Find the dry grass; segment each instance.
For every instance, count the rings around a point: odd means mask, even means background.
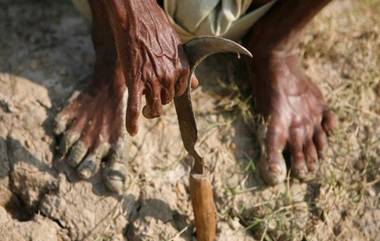
[[[303,183],[289,178],[285,184],[267,188],[261,180],[255,166],[260,147],[251,137],[261,124],[261,120],[252,115],[249,96],[242,95],[237,86],[231,83],[220,82],[207,85],[206,81],[193,94],[198,117],[200,137],[199,148],[210,162],[215,190],[219,222],[237,232],[238,240],[249,240],[253,236],[258,240],[378,240],[380,227],[380,118],[380,16],[380,0],[335,0],[335,2],[323,11],[308,28],[300,48],[303,62],[308,74],[318,83],[339,119],[339,126],[330,138],[329,152],[322,164],[320,174],[313,182]],[[190,240],[192,236],[191,209],[187,194],[187,177],[173,181],[172,176],[183,175],[181,167],[185,166],[183,173],[188,172],[188,166],[179,136],[174,109],[169,107],[165,117],[153,122],[144,121],[142,133],[132,141],[130,149],[131,189],[137,187],[154,193],[145,198],[156,198],[188,218],[183,226],[176,226],[175,233],[171,232],[176,220],[164,224],[160,222],[143,222],[147,218],[138,216],[141,226],[154,227],[152,233],[163,240]],[[38,26],[51,20],[58,21],[61,15],[56,13],[38,15],[33,12],[33,19],[40,15],[34,26],[20,24],[18,30],[28,27],[29,31],[14,31],[16,40],[22,42],[24,35],[40,36],[43,46],[65,44],[60,50],[53,48],[36,53],[43,55],[39,61],[46,62],[40,69],[46,72],[42,79],[50,79],[50,74],[59,72],[53,55],[54,51],[61,53],[71,44],[60,36],[61,42],[48,38],[49,34],[41,34]],[[15,74],[29,69],[29,63],[26,58],[16,59],[12,61],[8,59],[1,61],[10,65]],[[78,64],[71,56],[62,62],[81,73],[90,74],[90,66]],[[95,240],[113,240],[114,236],[99,234]],[[46,8],[62,9],[62,3],[56,2]],[[35,52],[34,45],[30,44],[31,59],[39,57]],[[250,132],[238,129],[242,121]],[[0,51],[8,53],[9,40]],[[78,47],[78,53],[87,56],[82,46]],[[152,192],[158,185],[164,194]],[[76,42],[67,50],[76,49]],[[70,77],[64,76],[59,78],[60,82]],[[57,55],[56,59],[61,59],[67,55]],[[56,29],[47,24],[46,29]],[[90,39],[88,32],[82,33]],[[164,214],[173,212],[162,210]],[[85,61],[78,57],[80,63]]]
[[[292,180],[280,187],[262,189],[255,168],[255,156],[247,157],[241,168],[244,181],[253,177],[255,185],[249,189],[244,182],[237,186],[227,188],[225,198],[236,200],[229,202],[229,206],[220,209],[220,217],[225,220],[237,217],[248,232],[252,233],[257,240],[375,240],[380,237],[379,211],[380,207],[380,104],[380,0],[353,1],[344,0],[331,4],[308,28],[300,49],[308,74],[319,84],[332,108],[338,116],[340,123],[334,134],[330,139],[329,151],[321,166],[321,172],[317,179],[307,184],[302,184]],[[238,112],[254,131],[257,122],[249,110],[249,99],[241,97],[236,86],[230,84],[224,89],[233,90],[225,101],[220,102],[220,111],[230,113],[230,122],[226,123],[227,129],[231,126]],[[254,198],[248,206],[246,201],[239,202],[239,195],[246,192],[253,192]]]

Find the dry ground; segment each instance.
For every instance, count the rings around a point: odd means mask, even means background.
[[[182,147],[173,106],[167,106],[165,117],[152,121],[143,120],[143,127],[138,136],[129,140],[129,186],[123,195],[113,195],[104,190],[99,174],[88,182],[78,180],[74,172],[55,156],[55,140],[51,131],[53,118],[73,91],[79,89],[91,74],[93,55],[88,27],[68,1],[26,0],[0,0],[0,240],[40,241],[81,240],[142,240],[167,241],[194,240],[188,185],[189,162]],[[250,96],[240,92],[231,77],[244,81],[246,73],[234,67],[239,65],[230,55],[209,59],[198,71],[202,84],[193,94],[198,117],[201,143],[199,147],[213,172],[212,177],[218,209],[218,240],[232,241],[265,240],[380,240],[380,81],[380,0],[337,0],[318,16],[308,28],[300,49],[308,74],[321,86],[326,97],[339,118],[339,126],[330,140],[329,150],[322,164],[320,175],[312,182],[303,183],[290,179],[282,185],[265,188],[255,167],[259,152],[255,136],[258,126],[249,110]],[[229,69],[228,75],[217,73]]]

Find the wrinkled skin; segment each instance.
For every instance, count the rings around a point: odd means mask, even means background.
[[[147,104],[143,110],[145,117],[154,118],[161,115],[162,105],[168,103],[177,95],[182,95],[186,89],[189,72],[189,67],[178,37],[174,30],[170,26],[167,18],[163,11],[153,0],[109,1],[102,1],[89,1],[93,17],[93,41],[96,53],[96,61],[93,79],[88,89],[72,100],[58,115],[56,119],[56,134],[61,135],[60,151],[62,155],[71,166],[77,169],[79,176],[86,179],[92,177],[99,168],[102,159],[108,159],[108,165],[103,174],[107,186],[113,191],[121,191],[125,180],[126,170],[126,161],[122,154],[127,130],[132,136],[138,132],[138,119],[141,109],[141,98],[145,94]],[[196,85],[197,81],[194,77],[191,85]],[[128,100],[125,94],[128,88]]]
[[[330,133],[335,124],[334,116],[327,106],[319,89],[304,73],[301,67],[297,56],[291,55],[286,57],[280,56],[273,56],[257,61],[254,65],[256,76],[254,84],[254,90],[256,106],[257,111],[264,116],[267,122],[267,131],[264,137],[262,155],[260,162],[261,174],[265,181],[270,184],[276,184],[282,182],[286,177],[286,167],[283,152],[286,148],[290,153],[292,174],[299,179],[306,180],[313,178],[318,170],[318,162],[323,156],[323,151],[326,146],[326,135]]]
[[[134,0],[130,1],[106,1],[107,10],[111,20],[111,25],[116,41],[117,50],[127,83],[129,95],[127,109],[127,130],[131,135],[135,135],[138,130],[137,126],[141,103],[141,96],[145,94],[147,104],[144,108],[143,112],[145,117],[150,118],[160,117],[162,110],[162,104],[167,104],[173,99],[175,95],[182,95],[186,89],[187,85],[186,81],[189,74],[189,67],[180,40],[175,31],[170,25],[166,15],[161,8],[157,5],[156,1],[151,0],[141,1]]]
[[[261,174],[265,181],[270,184],[276,184],[284,181],[287,173],[285,161],[283,155],[284,149],[290,152],[291,171],[294,176],[302,180],[307,180],[313,178],[318,170],[318,162],[323,156],[323,151],[327,142],[327,135],[330,134],[335,125],[335,117],[328,107],[319,89],[304,72],[296,50],[304,27],[330,0],[310,0],[306,2],[301,0],[284,0],[275,4],[271,11],[256,23],[251,32],[248,48],[254,53],[255,59],[249,63],[255,76],[252,80],[253,95],[255,99],[256,111],[267,121],[263,138],[261,158],[259,163]]]
[[[186,80],[189,74],[189,67],[178,37],[161,8],[154,0],[100,0],[90,2],[93,18],[93,40],[96,53],[96,61],[93,79],[88,89],[84,91],[58,114],[56,133],[62,135],[60,149],[67,162],[74,167],[82,178],[90,178],[98,169],[103,158],[108,160],[108,166],[104,171],[105,183],[112,191],[120,191],[125,180],[126,168],[126,161],[122,154],[127,132],[131,135],[137,135],[142,96],[145,95],[147,105],[142,110],[145,117],[150,118],[159,117],[162,113],[162,105],[169,103],[177,95],[181,95],[187,88]],[[335,124],[334,116],[329,110],[318,87],[305,75],[295,52],[304,27],[330,0],[281,0],[276,3],[269,12],[255,24],[246,39],[246,46],[254,54],[254,60],[249,65],[255,77],[251,79],[257,113],[263,116],[267,123],[263,139],[262,157],[260,161],[261,174],[268,184],[276,184],[282,182],[286,176],[286,165],[282,154],[285,149],[290,150],[292,174],[297,177],[304,180],[311,178],[316,173],[326,142],[326,137],[331,131]],[[261,0],[254,3],[253,7],[269,1]],[[197,80],[193,77],[192,85],[197,86]],[[126,100],[126,90],[129,94]]]

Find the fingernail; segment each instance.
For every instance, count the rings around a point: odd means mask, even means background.
[[[138,127],[137,124],[130,124],[127,126],[127,130],[130,135],[130,136],[134,136],[136,135],[138,131]]]
[[[148,106],[147,105],[143,107],[143,111],[142,112],[145,118],[150,118],[150,111]]]

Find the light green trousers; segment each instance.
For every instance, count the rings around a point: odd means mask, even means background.
[[[202,36],[207,35],[223,37],[235,40],[241,39],[249,30],[253,24],[269,10],[275,1],[270,2],[263,6],[250,12],[247,11],[253,0],[164,0],[164,8],[174,26],[181,37],[185,41],[197,36]]]
[[[252,25],[269,10],[276,0],[275,0],[253,11],[247,12],[248,9],[253,0],[164,0],[164,9],[173,25],[183,41],[186,41],[197,36],[218,36],[228,38],[234,40],[239,40],[247,33]],[[79,10],[84,15],[91,19],[91,15],[87,0],[72,0],[74,4]]]

